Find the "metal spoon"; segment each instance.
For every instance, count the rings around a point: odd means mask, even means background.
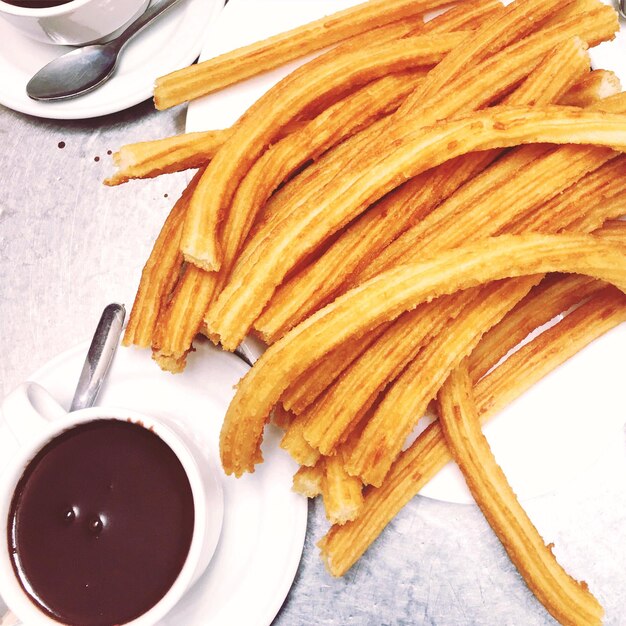
[[[125,315],[125,309],[123,305],[113,303],[105,307],[91,342],[69,411],[75,411],[93,406],[107,373],[113,357],[118,345],[123,326]]]
[[[36,73],[26,86],[27,93],[30,98],[43,101],[61,100],[75,97],[93,90],[111,77],[116,67],[118,56],[125,45],[131,38],[162,13],[180,0],[164,0],[156,5],[152,6],[115,39],[107,43],[90,45],[69,52],[53,60]]]

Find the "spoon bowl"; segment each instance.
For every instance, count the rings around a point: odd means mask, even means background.
[[[27,93],[33,100],[63,100],[84,94],[94,89],[110,78],[116,68],[119,50],[107,44],[95,44],[74,50],[55,59],[49,63],[32,78],[27,85]]]
[[[118,37],[104,44],[89,45],[69,52],[55,59],[39,70],[27,84],[26,91],[30,98],[40,101],[50,101],[63,100],[79,96],[91,91],[107,81],[114,73],[119,55],[127,42],[135,35],[169,8],[176,4],[180,0],[162,0],[156,4],[151,5],[145,13],[134,22]]]

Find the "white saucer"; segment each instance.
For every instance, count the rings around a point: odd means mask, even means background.
[[[73,48],[39,43],[25,37],[4,20],[0,20],[0,103],[11,109],[39,117],[58,119],[79,119],[95,117],[123,110],[152,97],[154,81],[157,77],[190,64],[196,59],[206,39],[206,31],[225,5],[223,0],[184,0],[178,5],[173,7],[130,42],[120,58],[119,65],[113,77],[101,87],[83,96],[65,101],[45,103],[32,100],[26,94],[25,87],[32,76],[48,62]]]
[[[218,472],[224,492],[224,515],[222,531],[218,546],[207,571],[168,616],[160,622],[160,626],[231,626],[239,623],[248,626],[268,626],[280,608],[292,584],[301,556],[307,525],[307,500],[291,491],[291,479],[298,466],[278,446],[278,431],[269,426],[264,447],[265,461],[255,473],[239,480]],[[206,450],[219,468],[218,444],[220,427],[227,407],[234,393],[233,387],[249,368],[238,357],[215,348],[199,340],[184,373],[175,375],[162,373],[152,360],[148,351],[119,348],[98,401],[99,405],[118,406],[176,421],[192,433],[202,449]],[[86,342],[58,356],[29,378],[46,387],[63,406],[68,407],[88,348]],[[14,449],[11,435],[0,420],[0,471]]]
[[[596,463],[622,434],[626,416],[622,387],[626,350],[626,325],[622,325],[596,341],[528,391],[486,426],[485,433],[511,484],[520,498],[526,499],[549,492],[579,476]],[[208,35],[200,60],[205,59],[356,3],[356,0],[231,0]],[[303,61],[297,61],[190,103],[187,120],[187,132],[230,126],[250,104]],[[421,495],[448,502],[469,503],[473,500],[456,465],[450,463],[421,491]],[[623,29],[615,40],[602,46],[600,57],[612,61],[597,66],[617,71],[626,81],[623,49],[626,35]]]

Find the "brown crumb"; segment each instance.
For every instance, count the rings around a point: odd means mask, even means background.
[[[67,144],[63,141],[60,141],[58,144],[58,148],[60,149],[64,149],[66,145]]]
[[[100,161],[100,157],[99,156],[95,156],[94,159],[95,162],[99,162]]]

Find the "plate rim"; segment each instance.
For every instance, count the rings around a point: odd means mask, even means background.
[[[41,119],[70,120],[82,120],[98,118],[123,111],[150,99],[153,94],[153,85],[142,87],[128,96],[116,98],[112,103],[110,99],[104,104],[97,101],[90,105],[80,107],[80,99],[66,101],[61,108],[55,107],[47,111],[41,110],[42,103],[10,96],[15,90],[0,90],[0,105],[19,113],[28,115]],[[188,52],[180,58],[178,65],[182,68],[188,66],[198,57],[205,45],[207,33],[225,6],[226,0],[210,0],[211,4],[197,38],[188,48]],[[13,66],[8,55],[0,53],[0,67]],[[189,0],[187,9],[194,3],[202,4],[207,0]],[[2,28],[11,28],[8,22],[2,21]],[[78,107],[72,108],[72,102],[78,102]],[[29,41],[26,37],[21,36],[22,40]],[[111,81],[116,80],[114,75]],[[33,45],[46,45],[33,43]]]

